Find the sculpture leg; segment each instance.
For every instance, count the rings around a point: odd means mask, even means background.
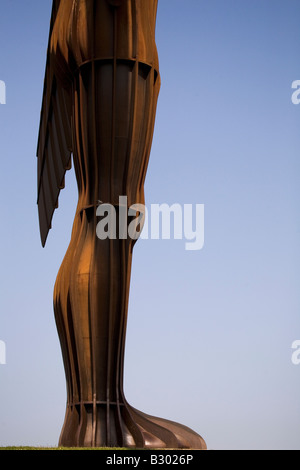
[[[65,420],[60,439],[60,445],[69,446],[103,447],[120,446],[144,448],[206,448],[203,439],[191,430],[179,424],[147,415],[133,408],[126,400],[123,388],[123,367],[132,253],[134,242],[130,237],[100,240],[97,236],[96,200],[110,203],[117,207],[118,196],[127,196],[130,204],[143,201],[143,186],[152,139],[157,93],[156,75],[149,65],[127,62],[99,62],[86,65],[79,73],[74,88],[74,140],[76,144],[74,160],[79,192],[78,210],[75,218],[71,241],[57,278],[54,295],[54,308],[63,354],[67,385],[67,407]]]
[[[60,446],[103,447],[174,448],[192,448],[205,449],[205,444],[202,438],[191,430],[179,424],[147,415],[130,406],[126,400],[123,388],[123,371],[128,299],[133,242],[129,240],[98,240],[95,236],[92,210],[84,212],[74,224],[78,229],[73,231],[73,238],[58,276],[55,291],[55,308],[57,323],[61,341],[67,380],[68,400],[65,421],[60,439]]]
[[[64,356],[68,388],[68,400],[65,424],[61,435],[60,444],[66,446],[114,446],[129,445],[133,443],[120,416],[124,403],[122,392],[123,357],[127,310],[127,305],[131,260],[131,243],[126,240],[97,240],[94,221],[93,210],[84,210],[79,217],[78,228],[72,235],[77,238],[71,243],[57,279],[55,290],[55,310]]]

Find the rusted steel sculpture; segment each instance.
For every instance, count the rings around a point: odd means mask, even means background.
[[[67,409],[59,444],[63,446],[123,446],[137,448],[206,448],[203,439],[193,431],[179,424],[144,414],[128,404],[123,391],[123,366],[132,252],[135,241],[129,238],[100,240],[96,234],[96,209],[100,201],[112,204],[118,211],[119,195],[127,196],[128,207],[135,203],[144,203],[144,183],[152,141],[157,101],[160,85],[159,67],[155,39],[157,0],[53,0],[38,147],[38,204],[41,238],[44,247],[60,191],[64,184],[65,171],[70,168],[72,155],[78,187],[78,203],[70,243],[57,277],[54,292],[54,310],[62,351],[67,383]]]

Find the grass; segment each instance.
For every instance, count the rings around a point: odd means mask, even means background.
[[[38,450],[53,450],[57,451],[57,450],[61,451],[70,450],[110,450],[108,451],[115,450],[130,450],[127,448],[76,448],[70,447],[72,448],[64,447],[35,447],[25,446],[21,447],[17,446],[9,446],[5,447],[0,447],[0,451],[3,450],[7,450],[11,451],[12,450],[19,450],[24,451],[33,450],[37,451]]]

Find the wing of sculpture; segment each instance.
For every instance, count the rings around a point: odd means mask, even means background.
[[[66,170],[70,168],[72,147],[71,123],[72,103],[69,90],[61,85],[56,78],[51,62],[48,47],[41,112],[39,134],[37,151],[38,165],[38,209],[41,240],[43,246],[45,245],[48,233],[51,227],[51,223],[54,211],[58,204],[58,199],[60,191],[64,186],[64,178]],[[53,5],[50,26],[49,42],[51,37],[53,27],[60,2],[60,0],[54,0]]]

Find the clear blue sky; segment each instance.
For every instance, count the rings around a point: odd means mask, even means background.
[[[300,107],[291,103],[292,81],[300,79],[300,0],[159,0],[157,38],[162,80],[152,152],[146,182],[146,203],[205,204],[205,245],[201,251],[186,251],[182,240],[140,240],[135,247],[133,266],[126,351],[125,390],[129,403],[146,412],[175,420],[193,428],[205,438],[210,449],[300,449],[300,366],[292,365],[292,342],[300,338],[299,254]],[[0,105],[0,202],[1,214],[0,237],[0,340],[5,341],[7,349],[7,365],[0,365],[0,445],[56,445],[64,417],[66,395],[64,373],[52,307],[53,284],[69,241],[76,200],[75,180],[72,171],[67,174],[67,186],[60,196],[60,209],[56,212],[46,248],[40,246],[36,201],[36,149],[51,5],[51,0],[0,0],[0,77],[7,85],[7,105]]]

